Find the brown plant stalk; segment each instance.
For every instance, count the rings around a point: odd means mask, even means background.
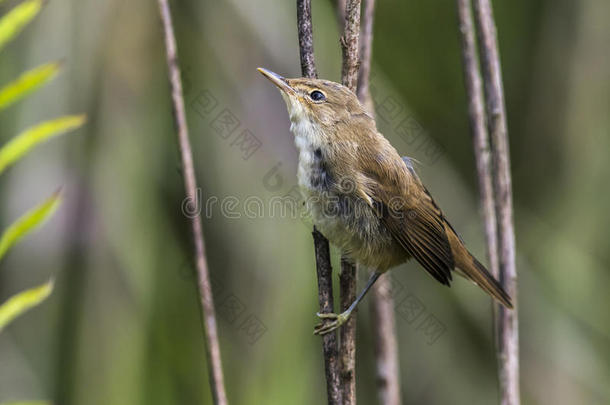
[[[399,354],[397,340],[393,297],[391,280],[390,276],[380,277],[372,289],[372,294],[370,303],[374,337],[374,350],[376,366],[376,375],[377,395],[380,405],[401,405]]]
[[[228,405],[224,384],[216,321],[211,287],[206,258],[202,228],[199,216],[191,216],[191,223],[194,242],[199,294],[205,335],[205,343],[211,390],[215,405]],[[169,6],[167,0],[158,0],[159,9],[162,22],[165,41],[168,72],[172,102],[184,177],[184,183],[187,201],[197,202],[197,185],[185,111],[181,78],[178,60],[176,43]]]
[[[357,89],[357,95],[360,101],[364,103],[367,108],[375,106],[369,105],[372,101],[370,91],[370,75],[372,56],[373,24],[374,20],[375,0],[363,0],[363,13],[361,17],[361,29],[359,41],[360,47],[359,55],[360,63],[358,72]],[[369,112],[374,113],[373,108],[369,108]]]
[[[345,324],[340,327],[339,332],[340,343],[339,348],[339,364],[340,384],[342,404],[347,405],[356,405],[356,318],[357,308]],[[350,259],[345,256],[341,256],[341,270],[339,275],[340,281],[340,297],[341,311],[345,311],[356,298],[357,280],[357,265]]]
[[[487,128],[483,114],[481,89],[470,0],[457,0],[463,51],[467,92],[469,96],[469,112],[473,133],[481,200],[484,216],[491,270],[511,297],[515,308],[510,310],[496,304],[495,323],[498,369],[500,388],[500,404],[505,405],[520,405],[519,380],[517,294],[517,281],[515,257],[515,239],[513,219],[512,193],[507,125],[496,29],[491,6],[489,0],[474,0],[474,14],[483,78],[485,97]],[[489,157],[487,131],[491,140],[491,165]]]
[[[329,243],[327,239],[314,227],[312,232],[314,243],[318,288],[318,297],[320,313],[334,313],[334,305],[332,283],[332,272]],[[313,35],[311,13],[311,0],[297,0],[297,24],[302,75],[311,78],[317,78],[313,48]],[[327,400],[329,405],[341,405],[340,383],[338,361],[338,345],[336,333],[329,333],[322,336],[322,341],[327,387]]]
[[[345,0],[345,18],[343,34],[340,40],[342,51],[342,84],[357,93],[358,73],[360,61],[359,56],[359,45],[361,0]],[[356,372],[355,361],[356,349],[356,311],[340,329],[339,365],[340,369],[342,400],[344,405],[356,405]],[[356,265],[351,263],[346,257],[342,257],[341,264],[340,284],[341,310],[345,311],[356,298],[357,278]]]
[[[484,222],[487,252],[490,270],[494,276],[498,276],[497,236],[495,203],[491,170],[491,155],[485,113],[480,70],[470,0],[457,0],[458,19],[460,36],[462,47],[462,57],[466,90],[468,98],[468,111],[472,135],[480,199],[480,204]]]
[[[493,176],[493,186],[495,198],[498,244],[499,280],[513,301],[514,309],[510,310],[497,304],[496,323],[501,405],[520,405],[519,374],[518,308],[515,239],[513,216],[512,187],[510,169],[510,157],[505,106],[496,30],[493,14],[489,0],[474,0],[474,7],[483,75],[488,127],[491,141]]]
[[[370,299],[371,321],[373,328],[374,349],[376,368],[376,380],[378,401],[382,405],[401,405],[399,356],[397,340],[393,297],[392,292],[391,278],[386,276],[379,279],[373,287]],[[370,113],[374,115],[374,104],[370,92],[370,78],[375,0],[364,0],[361,21],[360,46],[360,65],[358,75],[358,84],[357,93],[358,97]]]
[[[359,62],[359,45],[360,23],[360,16],[361,0],[346,0],[344,31],[340,40],[342,49],[342,84],[347,87],[355,93],[357,89]]]

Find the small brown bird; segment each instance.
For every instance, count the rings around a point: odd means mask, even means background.
[[[449,286],[454,271],[473,282],[508,308],[512,308],[511,299],[501,286],[486,269],[468,250],[418,177],[409,158],[401,158],[395,149],[384,136],[377,131],[375,120],[365,109],[352,91],[338,83],[324,80],[303,78],[287,79],[260,67],[260,72],[279,88],[286,103],[297,148],[299,152],[298,181],[308,211],[319,230],[346,255],[361,264],[374,270],[364,290],[346,311],[340,314],[317,314],[321,319],[333,319],[330,323],[317,325],[315,334],[326,334],[345,323],[359,302],[382,273],[414,257],[426,271],[442,284]]]

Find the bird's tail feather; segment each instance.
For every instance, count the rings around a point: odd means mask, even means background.
[[[513,309],[512,299],[500,284],[476,258],[469,253],[468,254],[469,258],[462,263],[456,263],[456,266],[461,270],[459,273],[475,283],[487,293],[508,308]]]

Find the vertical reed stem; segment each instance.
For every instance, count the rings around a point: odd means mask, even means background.
[[[391,291],[391,278],[386,276],[379,279],[373,287],[370,299],[371,319],[375,347],[374,351],[376,366],[377,395],[380,405],[401,405],[399,357],[396,333],[394,306],[394,301]],[[360,46],[360,62],[357,93],[359,99],[371,114],[375,113],[369,87],[372,55],[372,46],[375,0],[364,0],[361,21]]]
[[[228,402],[225,391],[217,329],[212,293],[207,264],[201,223],[199,216],[191,216],[191,223],[194,242],[199,294],[205,337],[205,343],[211,389],[214,405],[227,405]],[[167,0],[158,0],[159,9],[162,22],[165,40],[168,71],[174,115],[184,175],[184,183],[187,200],[197,202],[197,186],[184,105],[183,93],[175,38],[169,6]]]
[[[314,227],[312,234],[313,235],[317,274],[319,307],[321,313],[330,313],[334,312],[332,281],[332,271],[329,244],[328,240]],[[297,0],[297,23],[302,76],[316,79],[317,74],[314,57],[312,21],[311,16],[311,0]],[[338,345],[336,333],[329,333],[322,336],[322,341],[327,387],[327,399],[329,405],[341,405],[341,397],[338,358]]]
[[[513,301],[514,309],[510,311],[497,303],[495,314],[495,325],[497,346],[498,369],[500,388],[500,404],[505,405],[520,405],[519,380],[519,357],[517,295],[517,280],[515,256],[515,239],[513,217],[512,192],[507,124],[496,30],[493,14],[489,0],[474,0],[474,18],[476,26],[485,97],[487,129],[483,115],[481,88],[471,10],[471,0],[457,0],[463,51],[466,85],[469,97],[469,113],[472,127],[482,207],[484,215],[487,242],[491,269]],[[491,142],[491,168],[488,148],[487,131]]]
[[[357,91],[358,73],[360,61],[359,56],[360,14],[361,0],[347,0],[345,6],[345,19],[343,35],[340,40],[342,48],[343,61],[342,68],[342,83],[355,93]],[[342,400],[344,405],[356,405],[356,370],[355,366],[356,344],[356,314],[354,313],[346,323],[340,328],[340,346],[339,351]],[[342,311],[346,310],[356,297],[357,279],[356,266],[342,256],[341,265],[340,285],[341,289],[341,306]]]

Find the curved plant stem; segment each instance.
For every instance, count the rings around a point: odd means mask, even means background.
[[[224,405],[228,404],[224,385],[220,349],[218,340],[216,319],[206,258],[202,228],[199,216],[191,216],[191,223],[194,242],[199,294],[206,340],[206,350],[211,389],[215,405]],[[174,115],[184,175],[184,183],[187,201],[197,201],[197,186],[185,112],[180,70],[178,60],[176,43],[169,6],[167,0],[158,0],[159,9],[164,32],[169,78]]]

